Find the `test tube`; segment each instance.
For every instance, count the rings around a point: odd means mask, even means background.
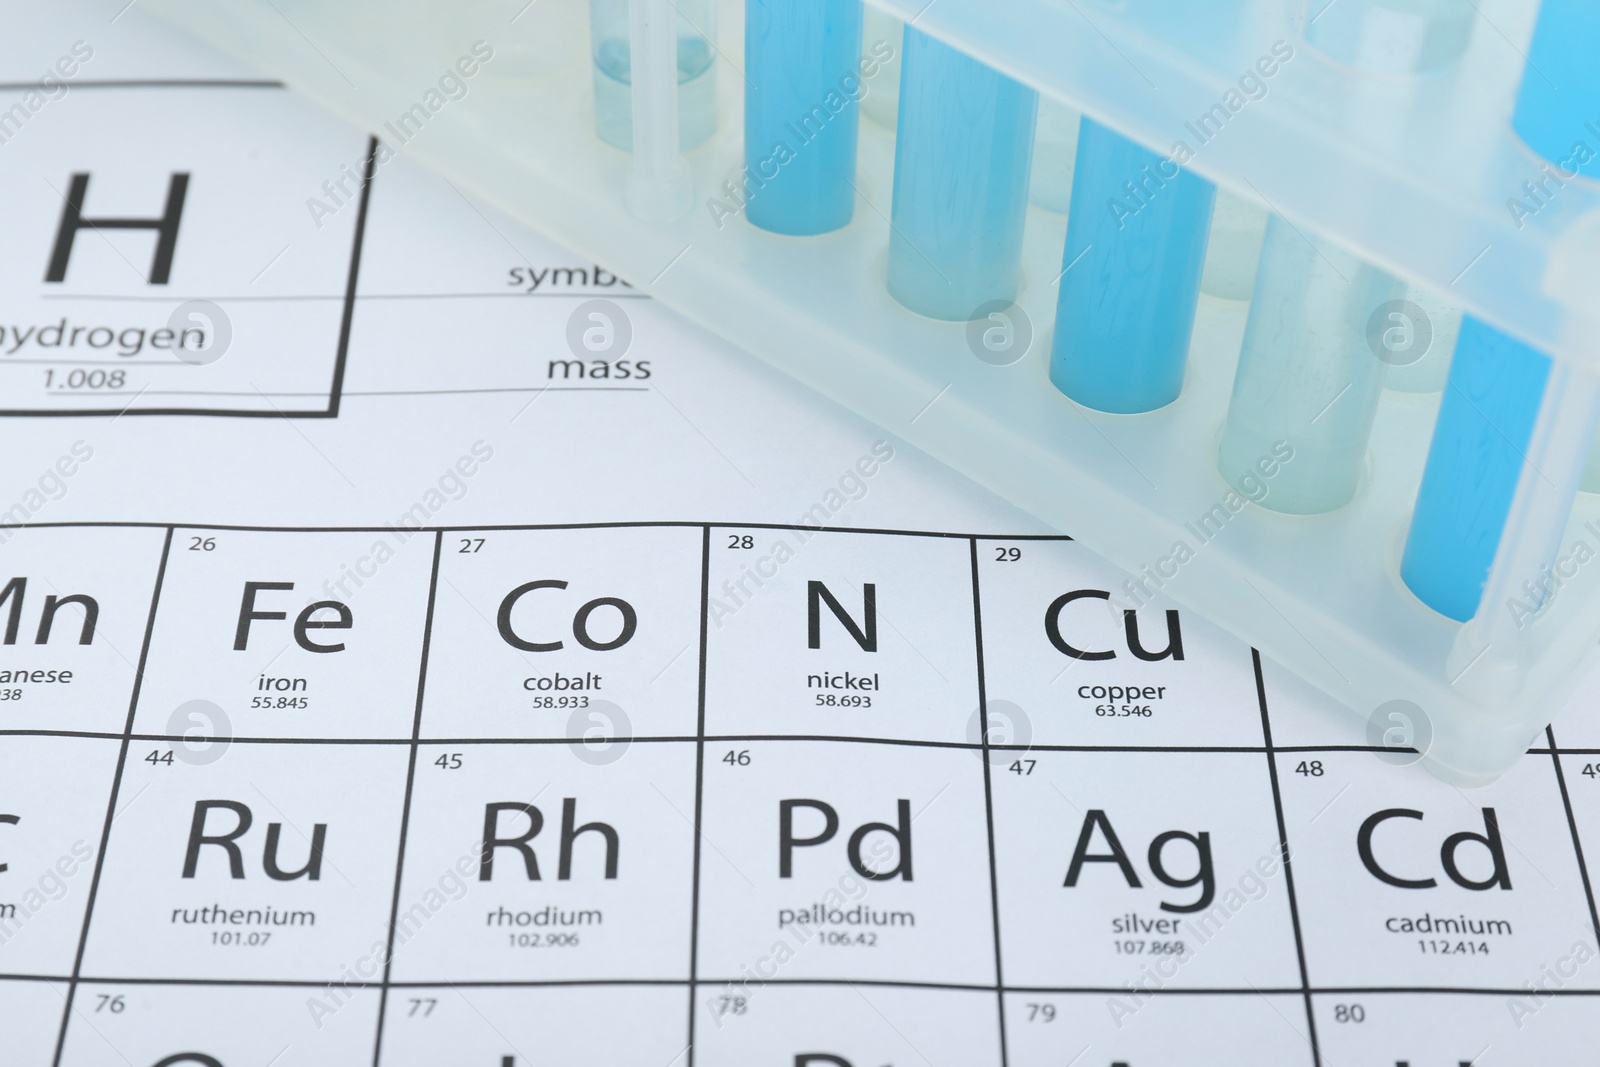
[[[1422,601],[1449,618],[1465,622],[1475,614],[1517,485],[1552,364],[1546,356],[1469,316],[1462,323],[1401,564],[1402,579]]]
[[[862,93],[861,64],[862,0],[746,0],[744,160],[745,211],[750,224],[783,235],[810,236],[837,229],[849,223],[853,209],[859,103]]]
[[[593,53],[596,133],[602,141],[624,152],[633,150],[631,25],[629,0],[590,0],[591,45]],[[687,151],[709,140],[716,128],[714,51],[707,35],[715,33],[714,0],[675,0],[669,9],[675,21],[679,127],[679,149]]]
[[[1255,202],[1220,188],[1216,197],[1201,284],[1202,292],[1220,299],[1247,301],[1253,290],[1269,213]]]
[[[1365,465],[1367,443],[1381,393],[1386,363],[1376,356],[1366,333],[1375,310],[1399,297],[1404,288],[1389,276],[1314,235],[1308,235],[1275,215],[1268,222],[1218,459],[1219,472],[1234,487],[1267,509],[1293,514],[1318,514],[1336,509],[1354,497]]]
[[[1526,144],[1547,161],[1574,168],[1591,177],[1600,172],[1600,160],[1574,152],[1574,146],[1592,137],[1588,124],[1600,106],[1600,64],[1594,56],[1595,41],[1600,40],[1600,5],[1590,0],[1542,0],[1513,117],[1513,129]]]
[[[675,90],[678,43],[672,0],[629,0],[632,159],[624,200],[635,216],[648,221],[667,221],[680,217],[692,206],[691,170],[680,152],[679,95]]]
[[[1419,599],[1448,618],[1465,622],[1477,614],[1516,494],[1530,440],[1544,403],[1552,361],[1540,352],[1467,315],[1462,322],[1403,555],[1400,576]],[[1589,0],[1545,0],[1539,13],[1513,117],[1513,128],[1528,146],[1551,162],[1560,163],[1584,133],[1584,126],[1600,96],[1600,65],[1594,64],[1588,44],[1600,36],[1600,6]],[[1564,527],[1583,467],[1577,462],[1571,484],[1557,482],[1552,490],[1562,495],[1547,521]],[[1553,555],[1561,530],[1541,532]]]
[[[1419,73],[1448,65],[1460,57],[1469,43],[1477,13],[1471,0],[1309,0],[1304,33],[1309,44],[1335,59],[1361,70],[1390,74]]]
[[[1052,383],[1075,402],[1109,413],[1137,413],[1157,409],[1175,400],[1181,390],[1205,255],[1215,187],[1167,158],[1142,147],[1084,116],[1079,133],[1050,369]]]
[[[1037,93],[908,25],[905,30],[893,188],[888,274],[889,294],[910,310],[939,320],[965,321],[985,302],[1014,300],[1018,286]]]

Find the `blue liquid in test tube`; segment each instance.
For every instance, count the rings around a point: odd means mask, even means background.
[[[906,308],[932,318],[967,321],[981,305],[994,300],[1013,301],[1017,291],[1037,94],[974,59],[908,26],[905,31],[897,136],[888,276],[888,292]]]
[[[859,70],[863,14],[860,0],[746,0],[746,89],[745,114],[746,215],[754,226],[776,233],[800,236],[822,234],[846,225],[852,218],[859,104],[864,87]]]
[[[1549,357],[1468,316],[1463,319],[1402,560],[1401,577],[1420,600],[1447,617],[1464,622],[1476,615],[1524,465],[1524,455],[1539,414],[1551,365]],[[1600,112],[1600,68],[1592,53],[1592,42],[1600,36],[1600,7],[1591,0],[1545,0],[1540,10],[1514,114],[1513,127],[1528,146],[1553,163],[1564,164],[1576,142],[1587,139],[1586,123]]]
[[[1180,393],[1203,268],[1215,187],[1168,159],[1139,146],[1085,117],[1080,128],[1051,360],[1050,378],[1065,395],[1088,407],[1115,414],[1152,411],[1174,401]]]
[[[1520,88],[1512,125],[1521,139],[1544,159],[1578,170],[1592,178],[1600,174],[1600,156],[1574,156],[1574,146],[1581,142],[1592,146],[1600,128],[1600,60],[1594,52],[1600,39],[1600,5],[1591,0],[1543,0],[1528,56],[1528,67]]]
[[[624,152],[632,152],[632,68],[629,0],[590,0],[590,36],[593,50],[596,134],[605,142]],[[716,131],[716,86],[714,52],[710,40],[702,34],[715,32],[715,0],[673,0],[677,32],[678,98],[680,148],[686,152],[708,140]]]
[[[1464,623],[1475,615],[1522,470],[1523,458],[1536,421],[1550,367],[1549,357],[1468,316],[1463,320],[1401,565],[1402,579],[1422,601],[1448,617]]]

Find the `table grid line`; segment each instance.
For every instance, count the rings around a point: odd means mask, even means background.
[[[1005,991],[994,815],[993,811],[991,750],[984,664],[978,541],[974,537],[970,543],[975,651],[975,677],[977,689],[980,733],[979,755],[982,762],[994,948],[995,985],[1000,1059],[1001,1067],[1008,1067],[1009,1054],[1005,1008]]]
[[[1261,722],[1281,859],[1300,980],[1300,986],[1308,1029],[1307,1035],[1313,1067],[1321,1067],[1321,1053],[1318,1041],[1310,982],[1291,863],[1291,853],[1272,738],[1269,709],[1260,652],[1252,647],[1251,653],[1261,718]]]
[[[1597,910],[1596,899],[1588,869],[1561,761],[1563,755],[1554,736],[1553,727],[1547,725],[1545,733],[1549,746],[1554,773],[1568,825],[1593,930],[1596,937],[1596,944],[1600,946],[1600,910]]]
[[[1422,994],[1426,995],[1527,996],[1527,987],[1493,986],[1450,986],[1312,985],[1302,988],[1299,984],[1284,986],[1170,986],[1148,991],[1150,996],[1170,998],[1218,996],[1300,996]],[[1128,986],[1006,984],[1001,991],[994,984],[863,978],[775,978],[763,980],[770,986],[820,986],[846,988],[853,986],[1036,995],[1127,995]],[[390,979],[388,989],[475,988],[533,989],[604,986],[639,987],[689,987],[689,978],[631,978],[507,979]],[[80,975],[77,981],[80,986],[200,986],[323,989],[329,984],[325,979],[197,978]],[[1600,987],[1539,989],[1539,995],[1600,1002]],[[29,974],[0,974],[0,982],[64,984],[71,980],[69,975]],[[696,985],[738,984],[743,978],[702,974],[696,981]],[[384,982],[377,980],[341,983],[341,988],[382,991]]]
[[[1075,539],[1065,534],[1031,534],[1017,535],[888,528],[776,523],[674,520],[639,520],[532,524],[430,525],[404,526],[413,533],[522,532],[604,529],[700,529],[804,531],[810,533],[868,534],[940,539],[956,541],[1024,541],[1074,543]],[[394,525],[316,526],[235,524],[138,521],[65,520],[41,522],[0,523],[0,531],[65,528],[150,529],[168,531],[208,530],[228,532],[294,533],[320,534],[339,533],[393,533]]]
[[[687,1067],[694,1067],[695,1049],[699,925],[701,866],[701,849],[705,747],[705,717],[707,670],[711,527],[707,524],[702,532],[697,709],[697,726],[694,811],[693,815],[692,870],[689,943],[690,949],[687,1007]]]
[[[358,296],[360,270],[371,192],[375,176],[379,143],[377,135],[369,135],[360,188],[349,263],[345,298],[342,305],[339,330],[329,390],[326,417],[337,418],[340,409],[356,300]]]
[[[1041,752],[1212,754],[1267,754],[1265,746],[1231,745],[1058,744],[1039,742],[1018,744],[1002,742],[988,744],[989,751],[1024,753]],[[220,736],[195,733],[183,735],[135,732],[128,737],[136,742],[177,743],[201,741],[225,741],[230,744],[287,745],[407,746],[413,742],[407,737],[314,737]],[[832,742],[981,751],[985,746],[979,742],[863,736],[841,734],[741,734],[705,733],[706,742]],[[580,746],[588,743],[579,738],[523,736],[422,736],[416,740],[419,745],[552,745]],[[1330,743],[1272,747],[1274,754],[1303,754],[1352,752],[1389,753],[1415,751],[1387,746]],[[119,741],[124,735],[116,732],[9,728],[0,730],[0,737],[53,737]],[[690,744],[702,739],[694,734],[633,735],[619,734],[618,739],[640,744]],[[1529,748],[1524,755],[1600,755],[1600,748]]]
[[[372,1063],[381,1063],[385,1014],[390,990],[451,987],[525,989],[601,986],[682,986],[687,994],[687,1067],[694,1067],[697,994],[701,988],[736,981],[699,974],[700,898],[706,743],[739,741],[856,744],[972,750],[982,761],[994,962],[994,983],[828,978],[773,978],[776,986],[869,987],[963,991],[995,994],[1001,1067],[1008,1063],[1005,999],[1009,992],[1042,995],[1119,995],[1128,987],[1007,985],[1004,978],[991,755],[998,752],[1230,753],[1266,756],[1300,981],[1296,986],[1187,988],[1168,986],[1148,992],[1161,997],[1252,995],[1300,997],[1305,1009],[1312,1066],[1322,1065],[1312,998],[1326,995],[1393,994],[1519,996],[1524,989],[1457,986],[1319,986],[1310,981],[1276,756],[1289,753],[1390,751],[1373,745],[1275,745],[1260,651],[1250,649],[1263,744],[1233,746],[1020,744],[992,741],[986,695],[979,541],[1014,539],[967,534],[973,598],[973,629],[980,735],[976,743],[824,734],[713,734],[706,731],[708,671],[711,538],[718,529],[751,528],[749,524],[687,523],[580,524],[577,528],[699,527],[702,535],[696,733],[628,738],[629,742],[696,745],[696,772],[688,976],[681,978],[651,978],[454,981],[394,979],[392,963],[417,759],[423,745],[571,745],[588,743],[582,738],[427,738],[421,734],[443,540],[453,530],[552,530],[573,526],[425,527],[435,538],[422,635],[411,737],[407,738],[226,738],[230,743],[300,745],[406,745],[409,759],[396,853],[384,969],[379,981],[348,982],[350,988],[375,990],[379,997]],[[323,988],[327,981],[241,978],[120,978],[83,973],[83,962],[129,751],[134,742],[186,742],[194,737],[133,731],[174,538],[187,527],[181,524],[75,523],[28,526],[148,527],[165,530],[122,732],[0,729],[0,736],[47,736],[119,741],[119,752],[70,974],[0,974],[0,981],[59,983],[67,986],[53,1064],[60,1065],[71,1023],[78,986],[142,985]],[[1561,758],[1600,750],[1562,748],[1548,726],[1543,747],[1529,748],[1529,755],[1550,755],[1580,873],[1591,925],[1600,939],[1600,918]],[[1600,1000],[1600,989],[1569,988],[1547,991],[1556,997]],[[902,532],[822,527],[827,532],[898,534]],[[268,528],[270,532],[348,532],[314,528]],[[774,524],[770,528],[815,530],[808,526]]]
[[[338,417],[358,291],[358,281],[372,184],[375,178],[379,138],[369,132],[353,230],[344,293],[329,298],[341,301],[340,324],[335,341],[329,388],[326,392],[304,395],[324,398],[322,409],[281,410],[256,389],[267,402],[266,408],[148,407],[113,407],[53,408],[48,406],[0,410],[0,416],[31,418],[76,418],[96,416],[167,416],[330,419]],[[73,82],[74,88],[258,88],[285,89],[284,83],[264,80],[219,79],[168,80],[140,79]],[[72,299],[72,294],[62,294],[65,299]]]
[[[131,741],[131,736],[146,664],[154,629],[154,623],[174,531],[169,527],[165,537],[151,593],[149,609],[139,658],[131,688],[127,717],[107,803],[106,815],[95,857],[95,864],[85,902],[78,942],[63,1006],[62,1019],[55,1046],[51,1067],[59,1067],[63,1053],[72,1012],[78,977],[81,972],[93,911],[116,811],[118,795]]]
[[[443,535],[436,534],[431,566],[419,661],[419,669],[413,723],[413,734],[409,746],[408,764],[398,837],[389,922],[386,936],[384,962],[374,1037],[372,1064],[377,1067],[380,1061],[394,951],[394,944],[403,879],[404,862],[419,745],[417,741],[423,709]]]

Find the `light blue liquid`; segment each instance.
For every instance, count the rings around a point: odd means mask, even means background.
[[[1466,315],[1462,321],[1401,566],[1402,579],[1422,601],[1449,618],[1468,622],[1478,609],[1524,463],[1524,455],[1542,404],[1551,361],[1543,354]],[[1589,122],[1600,109],[1600,65],[1594,61],[1593,44],[1600,34],[1600,7],[1591,0],[1543,0],[1512,118],[1515,131],[1533,150],[1554,163],[1566,165],[1575,141],[1595,145]],[[1591,175],[1600,170],[1600,162],[1583,169]]]
[[[678,40],[679,141],[681,150],[686,151],[703,143],[711,137],[716,128],[715,81],[712,50],[708,42],[696,35],[680,33]],[[595,50],[596,133],[603,141],[623,151],[632,151],[632,111],[630,42],[626,36],[601,39]]]
[[[889,294],[910,310],[933,318],[956,321],[968,320],[980,305],[993,300],[1013,301],[1017,291],[1037,94],[988,67],[908,26],[905,31],[896,148],[888,277]]]
[[[1528,65],[1521,83],[1513,120],[1514,131],[1536,152],[1548,160],[1592,176],[1600,173],[1600,158],[1591,159],[1585,166],[1571,156],[1574,145],[1582,141],[1592,151],[1600,147],[1600,58],[1594,53],[1600,38],[1600,5],[1593,0],[1543,0],[1528,54]]]
[[[1242,495],[1271,510],[1293,514],[1318,514],[1343,506],[1355,495],[1365,464],[1368,443],[1388,364],[1376,356],[1365,334],[1374,310],[1404,295],[1401,283],[1345,252],[1272,216],[1268,222],[1218,460],[1219,473]]]
[[[1401,565],[1401,577],[1420,600],[1447,617],[1464,623],[1476,613],[1513,499],[1550,370],[1549,358],[1467,315],[1463,320],[1446,384]]]
[[[746,0],[745,189],[747,219],[755,226],[780,234],[804,236],[824,233],[845,226],[852,217],[860,98],[864,90],[860,69],[862,10],[861,0]]]
[[[1053,383],[1074,401],[1097,410],[1118,413],[1148,412],[1172,402],[1180,393],[1203,267],[1215,186],[1085,117],[1080,127],[1058,304],[1050,372]]]

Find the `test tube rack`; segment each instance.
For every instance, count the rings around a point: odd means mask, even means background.
[[[728,190],[742,180],[743,3],[705,3],[698,31],[712,50],[714,133],[682,152],[673,63],[636,51],[631,99],[652,109],[633,119],[631,152],[597,136],[589,6],[579,0],[358,0],[150,0],[157,12],[391,142],[390,146],[898,435],[1108,557],[1132,576],[1110,605],[1133,608],[1159,595],[1201,612],[1366,719],[1399,701],[1425,716],[1426,766],[1447,780],[1478,785],[1501,775],[1549,723],[1596,652],[1600,607],[1590,549],[1600,548],[1600,496],[1578,492],[1600,393],[1600,185],[1552,169],[1520,141],[1510,124],[1536,11],[1523,0],[1208,0],[871,0],[862,52],[887,45],[893,56],[863,78],[867,116],[895,100],[903,21],[1144,147],[1164,155],[1185,143],[1184,168],[1296,231],[1329,263],[1348,256],[1548,354],[1555,363],[1481,606],[1468,622],[1453,621],[1424,605],[1400,578],[1400,559],[1440,403],[1439,391],[1382,390],[1353,499],[1326,514],[1288,515],[1248,502],[1218,473],[1217,458],[1249,302],[1201,295],[1179,399],[1147,414],[1105,414],[1069,400],[1049,381],[1050,346],[1067,228],[1065,154],[1037,144],[1014,307],[998,320],[942,322],[908,311],[886,289],[896,130],[862,116],[850,224],[817,237],[782,236],[751,226]],[[493,48],[461,99],[446,99],[400,142],[394,128],[479,40]],[[1256,245],[1225,234],[1219,209],[1206,270],[1252,272]],[[631,0],[640,17],[683,18],[669,0]],[[997,323],[1007,337],[999,359],[980,340]],[[1240,82],[1278,47],[1272,75]],[[1600,150],[1600,99],[1592,146]]]

